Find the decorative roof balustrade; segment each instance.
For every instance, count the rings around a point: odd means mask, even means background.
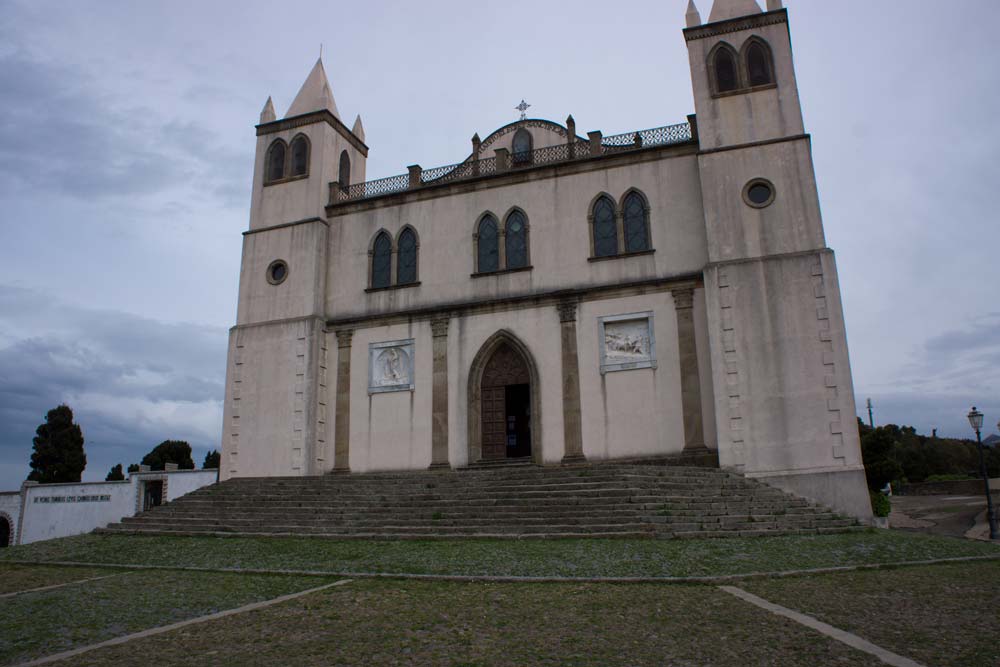
[[[414,189],[424,186],[455,182],[543,165],[572,161],[603,155],[667,145],[684,143],[694,140],[690,123],[679,124],[603,137],[601,143],[600,151],[595,153],[589,141],[583,140],[549,146],[520,153],[499,150],[495,158],[470,159],[460,163],[427,169],[414,168],[408,173],[352,185],[342,189],[336,181],[330,184],[331,203],[361,200]]]

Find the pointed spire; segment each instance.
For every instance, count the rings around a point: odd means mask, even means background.
[[[715,0],[709,18],[709,22],[721,21],[736,18],[763,13],[756,0]]]
[[[359,139],[363,142],[365,141],[365,134],[360,115],[357,116],[352,128],[352,133]]]
[[[290,117],[321,110],[328,110],[339,119],[339,115],[322,62],[319,58],[284,116]]]
[[[686,23],[687,27],[693,27],[700,26],[702,22],[701,19],[700,14],[693,0],[689,0],[686,15]]]
[[[271,97],[269,96],[260,114],[260,124],[268,123],[276,120],[276,114]]]

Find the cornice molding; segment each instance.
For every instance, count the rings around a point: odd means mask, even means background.
[[[743,17],[721,21],[684,29],[685,40],[689,42],[751,29],[778,24],[788,24],[787,11],[785,8],[747,17]]]
[[[327,217],[337,217],[361,211],[400,205],[474,191],[610,168],[659,160],[694,155],[698,153],[699,145],[697,139],[685,143],[641,148],[566,162],[540,165],[507,172],[482,176],[460,181],[437,184],[427,184],[415,189],[389,193],[365,199],[336,202],[326,206]]]
[[[510,296],[405,309],[381,313],[350,315],[326,321],[328,329],[338,329],[343,327],[364,328],[437,319],[443,317],[460,317],[489,312],[503,312],[531,308],[558,306],[565,303],[633,296],[687,288],[692,289],[700,288],[703,283],[702,272],[697,272],[622,284],[610,284]]]
[[[257,136],[262,136],[292,129],[320,122],[325,122],[332,127],[348,141],[357,150],[366,158],[368,154],[368,146],[362,141],[334,115],[329,111],[324,109],[255,126]]]

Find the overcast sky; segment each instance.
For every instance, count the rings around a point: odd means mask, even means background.
[[[322,49],[339,111],[349,125],[361,113],[370,147],[368,178],[404,173],[408,164],[435,166],[464,160],[473,132],[482,135],[517,118],[514,106],[524,97],[533,116],[562,121],[572,112],[580,129],[615,133],[681,122],[693,109],[686,47],[681,33],[687,0],[596,2],[333,2],[61,2],[0,0],[0,434],[0,489],[15,489],[28,471],[32,435],[48,409],[66,401],[86,436],[87,480],[102,479],[112,464],[134,462],[163,439],[186,439],[194,445],[196,464],[220,442],[227,331],[235,319],[241,233],[247,226],[256,121],[268,94],[281,117]],[[1000,220],[996,198],[1000,177],[1000,92],[993,30],[1000,22],[997,0],[788,0],[795,61],[807,129],[811,134],[828,244],[837,252],[858,407],[872,396],[878,421],[912,424],[924,432],[968,437],[967,410],[975,402],[993,426],[1000,417]],[[706,19],[711,0],[695,0]]]

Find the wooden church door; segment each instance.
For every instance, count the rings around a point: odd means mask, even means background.
[[[481,383],[482,409],[482,459],[495,460],[513,456],[530,455],[530,374],[525,360],[515,349],[505,343],[496,350],[486,366]],[[511,396],[517,396],[519,400],[513,400]],[[517,387],[514,392],[508,390]]]

